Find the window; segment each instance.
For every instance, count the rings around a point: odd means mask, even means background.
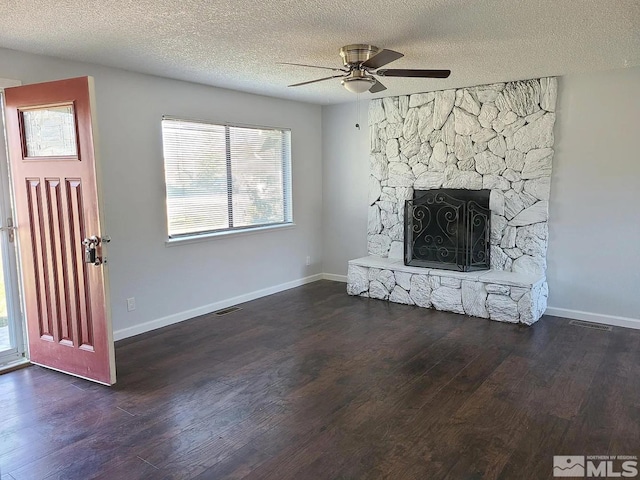
[[[291,223],[290,130],[213,124],[163,117],[162,124],[167,202],[168,232],[170,238]]]

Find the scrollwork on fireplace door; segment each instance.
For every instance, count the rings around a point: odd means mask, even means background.
[[[485,270],[490,268],[490,227],[491,213],[489,207],[489,190],[480,190],[476,191],[449,189],[437,189],[439,190],[415,191],[413,200],[407,200],[405,204],[405,233],[404,260],[406,265],[419,266],[464,271]]]

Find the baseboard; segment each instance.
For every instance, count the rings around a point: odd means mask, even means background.
[[[345,283],[347,282],[347,277],[346,275],[342,275],[327,273],[323,273],[322,276],[323,279],[328,280]]]
[[[253,300],[323,279],[325,274],[316,274],[307,277],[277,285],[220,301],[189,310],[167,316],[154,320],[122,329],[113,331],[114,341],[120,340],[170,325],[202,315],[235,305]]]
[[[547,315],[555,316],[579,320],[634,329],[640,329],[640,319],[593,313],[576,310],[552,307],[548,307],[545,313]]]
[[[348,276],[328,273],[317,274],[234,297],[193,309],[177,313],[137,325],[114,331],[114,341],[120,340],[170,325],[218,310],[280,292],[320,280],[328,280],[345,283]],[[552,307],[548,307],[544,314],[548,315],[580,320],[609,325],[635,329],[640,329],[640,319],[587,312],[576,310]]]

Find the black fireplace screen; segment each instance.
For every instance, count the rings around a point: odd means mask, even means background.
[[[405,204],[405,265],[420,266],[462,271],[485,270],[490,268],[490,227],[489,190],[476,190],[439,189],[437,190],[415,190],[413,200],[407,200]]]

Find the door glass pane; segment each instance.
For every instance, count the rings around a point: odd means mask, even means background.
[[[73,105],[65,105],[22,111],[27,157],[40,157],[77,156],[76,133]]]
[[[0,232],[0,371],[7,365],[19,360],[23,356],[24,348],[20,311],[16,313],[15,309],[19,304],[17,281],[16,260],[14,247],[15,243],[9,241],[10,235],[8,230]],[[8,218],[12,216],[10,206],[8,165],[5,147],[3,99],[3,93],[0,88],[0,226],[6,227],[11,224]]]
[[[4,272],[2,263],[3,263],[2,255],[0,253],[0,352],[11,348],[11,344],[9,331],[6,296],[5,289]]]

